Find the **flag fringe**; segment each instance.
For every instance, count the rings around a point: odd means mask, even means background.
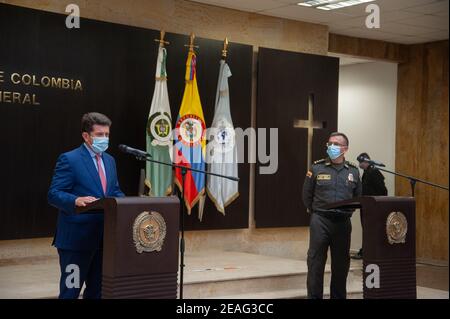
[[[184,197],[183,200],[185,203],[186,207],[188,211],[188,215],[191,215],[191,211],[194,206],[196,205],[200,198],[205,192],[205,187],[199,191],[197,195],[192,202],[192,205],[189,205],[188,201]],[[175,183],[181,192],[183,191],[183,189],[177,179],[175,179]]]
[[[153,196],[153,197],[155,196],[151,194],[152,186],[150,180],[146,179],[145,179],[144,183],[149,189],[148,196]],[[172,185],[169,185],[165,192],[165,195],[163,196],[170,196],[172,193],[173,189]]]
[[[215,205],[216,209],[225,216],[225,208],[230,204],[236,199],[240,196],[239,192],[237,192],[230,197],[224,204],[224,208],[222,209],[214,197],[210,192],[208,188],[206,188],[206,191],[210,199]]]

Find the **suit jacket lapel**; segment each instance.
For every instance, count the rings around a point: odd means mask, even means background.
[[[101,184],[100,178],[97,170],[90,155],[88,151],[83,144],[82,146],[81,144],[81,153],[83,161],[96,186],[99,193],[99,194],[103,194],[103,190]]]

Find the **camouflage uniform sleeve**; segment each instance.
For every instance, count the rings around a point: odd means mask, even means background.
[[[311,170],[307,172],[304,182],[302,196],[303,202],[305,206],[310,214],[312,211],[312,206],[314,195],[315,178],[314,169],[315,168],[311,167]]]
[[[358,169],[355,169],[356,173],[355,175],[356,177],[356,186],[354,190],[354,197],[358,197],[362,196],[362,183],[359,171]]]

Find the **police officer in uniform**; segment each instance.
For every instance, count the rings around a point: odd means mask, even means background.
[[[361,195],[362,189],[358,166],[345,160],[344,156],[348,149],[349,141],[345,134],[337,132],[330,135],[327,145],[327,158],[314,162],[305,179],[303,190],[303,202],[311,214],[310,227],[310,244],[307,259],[308,270],[307,283],[308,299],[323,299],[323,280],[328,248],[331,252],[331,282],[330,293],[332,299],[346,299],[346,282],[350,264],[350,243],[352,226],[350,220],[353,210],[335,209],[323,209],[324,205],[344,200],[348,200]]]
[[[382,173],[375,167],[369,164],[366,160],[369,159],[370,161],[370,157],[368,153],[362,153],[356,158],[359,163],[359,167],[364,170],[362,177],[362,196],[387,196],[388,192],[385,183],[385,179]],[[352,256],[353,259],[363,259],[363,252],[362,247],[356,255]],[[363,213],[360,215],[361,227],[363,224]]]

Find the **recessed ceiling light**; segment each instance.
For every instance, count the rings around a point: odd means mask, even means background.
[[[371,2],[376,1],[374,0],[308,0],[301,2],[297,3],[297,5],[301,6],[310,7],[322,10],[333,10],[351,6],[359,5],[359,4]]]
[[[302,6],[310,7],[314,7],[322,5],[331,3],[337,1],[335,0],[310,0],[306,1],[297,3],[297,5]]]

